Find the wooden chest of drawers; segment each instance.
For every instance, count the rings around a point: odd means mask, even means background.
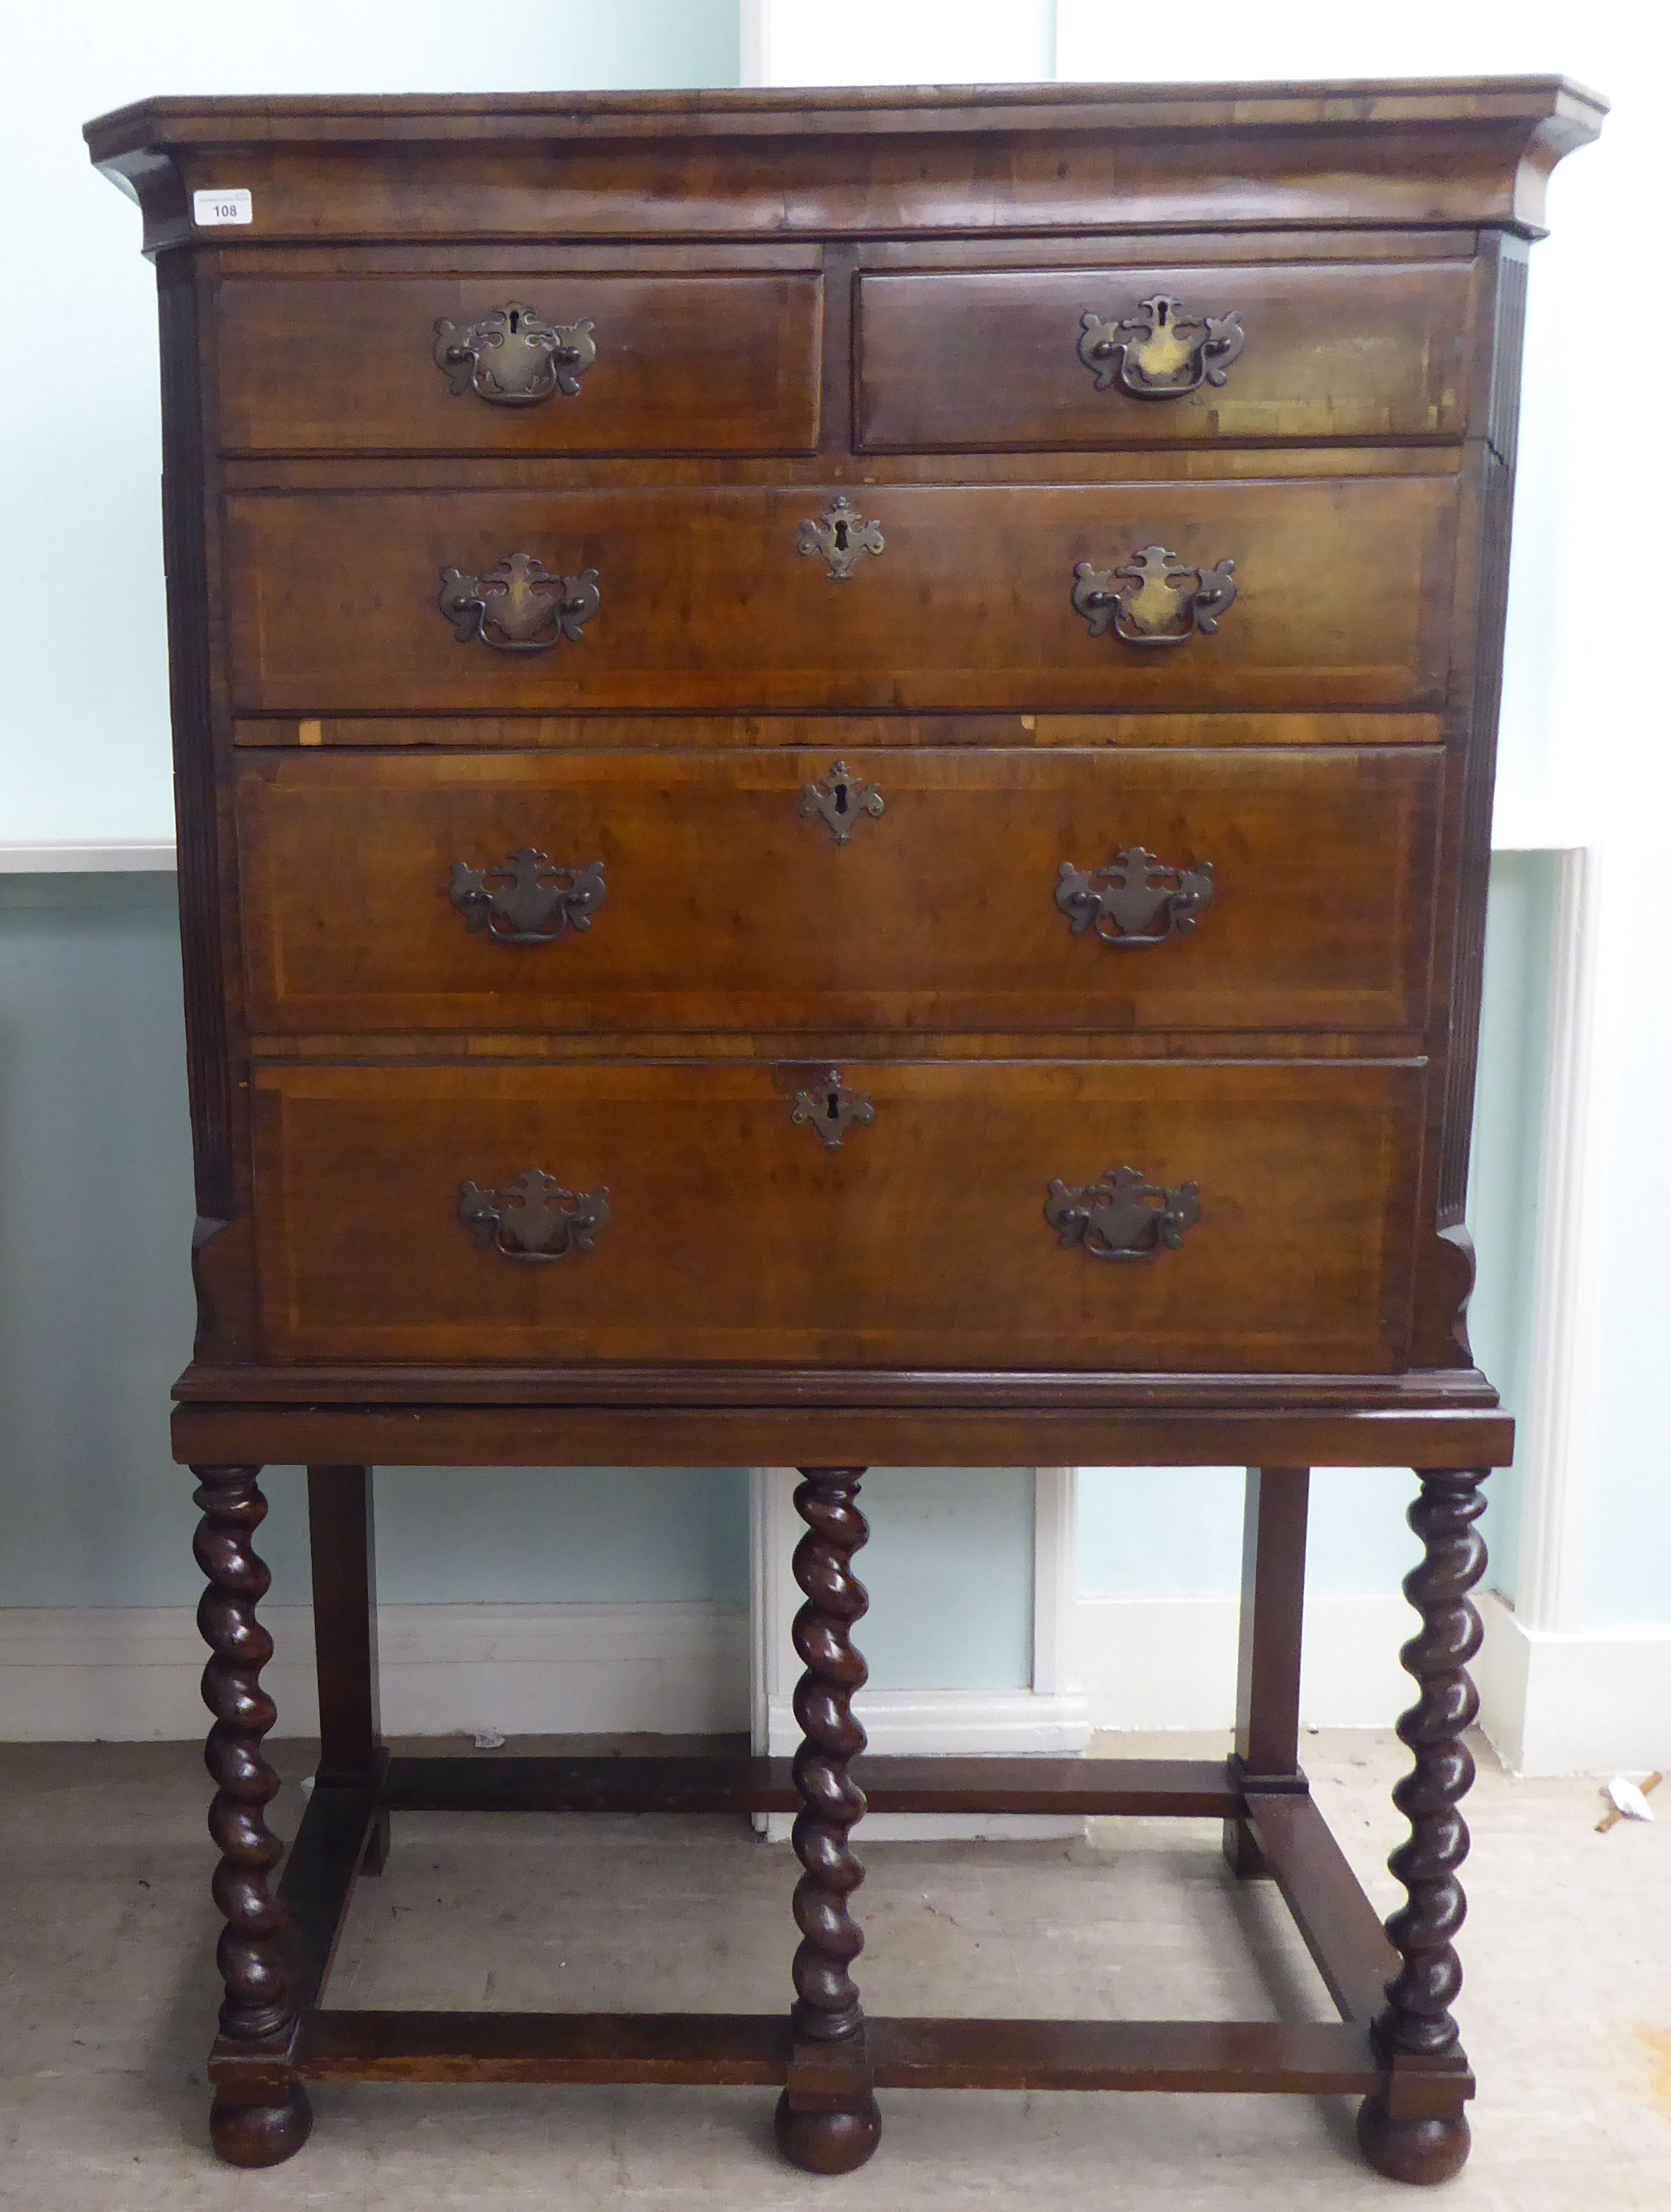
[[[1430,2179],[1461,2162],[1468,2079],[1448,2012],[1479,1480],[1509,1454],[1509,1427],[1467,1348],[1466,1186],[1525,257],[1552,161],[1595,131],[1599,104],[1554,80],[1419,86],[149,104],[88,126],[95,160],[137,191],[162,283],[168,557],[203,1325],[176,1418],[179,1454],[201,1470],[228,1983],[214,2125],[226,2156],[265,2163],[301,2142],[309,2075],[574,2078],[784,2081],[784,2147],[821,2171],[869,2154],[875,2082],[1365,2089],[1364,2148],[1382,2170]],[[368,1462],[806,1462],[805,1749],[795,1774],[639,1784],[641,1802],[804,1803],[793,2022],[530,2027],[513,2067],[503,2028],[357,2027],[318,2005],[329,1936],[387,1811],[443,1787],[378,1752],[369,1679]],[[1239,1871],[1277,1871],[1345,2014],[1329,2042],[1121,2044],[865,2032],[850,1978],[853,1719],[857,1462],[1072,1461],[1251,1464],[1249,1589],[1237,1758],[1216,1779],[985,1776],[971,1802],[1225,1812]],[[1417,1468],[1424,1490],[1409,1907],[1383,1938],[1308,1808],[1293,1740],[1305,1468],[1367,1462]],[[280,1902],[269,1895],[255,1468],[263,1458],[311,1462],[325,1668],[326,1765]],[[500,1780],[493,1802],[596,1802],[600,1782]],[[888,1802],[942,1802],[872,1761]]]

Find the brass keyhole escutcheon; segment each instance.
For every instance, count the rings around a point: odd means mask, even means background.
[[[879,521],[861,517],[844,494],[836,495],[823,515],[802,520],[797,550],[803,555],[822,556],[832,580],[848,580],[863,555],[880,556],[886,548]]]
[[[885,801],[878,786],[863,781],[849,765],[839,759],[819,781],[802,787],[798,811],[802,819],[821,818],[833,844],[846,844],[863,817],[880,818],[885,811]]]
[[[793,1125],[808,1125],[826,1151],[839,1150],[851,1127],[873,1125],[876,1112],[868,1095],[850,1091],[843,1082],[839,1070],[830,1069],[815,1087],[797,1092],[790,1114]]]

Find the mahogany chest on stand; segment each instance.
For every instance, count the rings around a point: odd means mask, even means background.
[[[234,2163],[277,2163],[306,2139],[314,2079],[773,2084],[784,2152],[819,2172],[869,2157],[888,2086],[1359,2093],[1364,2154],[1399,2179],[1442,2179],[1466,2157],[1471,2078],[1453,2021],[1482,1476],[1510,1457],[1511,1426],[1467,1347],[1467,1179],[1526,256],[1553,161],[1596,132],[1601,103],[1556,79],[1436,83],[145,102],[88,127],[94,159],[140,198],[162,302],[168,562],[202,1326],[175,1414],[176,1455],[198,1473],[225,2002],[211,2061],[214,2143]],[[369,1468],[382,1465],[801,1466],[797,1759],[390,1759],[375,1717]],[[861,1759],[857,1492],[864,1466],[1083,1462],[1250,1468],[1237,1748],[1223,1762]],[[798,1810],[793,2006],[771,2015],[368,2013],[332,2008],[325,1979],[357,1875],[381,1868],[391,1812],[465,1807]],[[855,1987],[854,1821],[887,1809],[1222,1814],[1235,1871],[1276,1879],[1339,2009],[1330,2022],[869,2019]],[[1392,1861],[1409,1899],[1383,1929],[1309,1798],[1296,1749],[1308,1470],[1392,1464],[1418,1475],[1407,1842]],[[324,1750],[308,1813],[276,1882],[258,1479],[263,1462],[308,1465]]]

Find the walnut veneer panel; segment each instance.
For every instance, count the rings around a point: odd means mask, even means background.
[[[819,1071],[753,1066],[261,1068],[256,1076],[257,1203],[264,1338],[272,1356],[483,1361],[619,1359],[1390,1372],[1404,1358],[1411,1254],[1407,1188],[1418,1139],[1423,1077],[1412,1065],[938,1064],[875,1061],[842,1069],[876,1115],[831,1152],[790,1115],[794,1093]],[[1175,1249],[1139,1265],[1101,1262],[1059,1244],[1043,1212],[1052,1179],[1082,1187],[1123,1164],[1168,1187],[1198,1182],[1201,1218]],[[463,1183],[494,1189],[536,1168],[576,1193],[607,1187],[612,1217],[591,1253],[541,1266],[479,1248],[456,1216]]]
[[[1436,714],[1024,714],[1013,711],[991,714],[883,714],[820,716],[818,728],[836,752],[878,748],[1024,745],[1040,748],[1288,748],[1437,746],[1445,737],[1443,717]],[[241,718],[233,725],[234,744],[242,750],[313,745],[332,750],[375,747],[485,750],[656,747],[671,739],[684,747],[768,748],[799,745],[808,732],[804,718],[790,714],[668,718],[648,714],[569,715],[347,715],[306,719],[276,715]]]
[[[229,452],[785,453],[814,451],[818,438],[821,279],[814,274],[680,275],[493,271],[490,266],[467,277],[231,278],[221,287],[221,440]],[[522,405],[491,404],[469,390],[457,395],[431,356],[437,319],[468,325],[515,301],[555,325],[589,324],[597,357],[576,380],[578,391]]]
[[[296,754],[246,758],[237,787],[251,1018],[259,1030],[1059,1030],[1416,1028],[1424,1015],[1440,760],[1433,751],[847,751],[845,764],[881,798],[881,815],[855,811],[843,843],[800,800],[836,759],[827,746],[790,751],[497,756]],[[1212,902],[1190,932],[1137,949],[1073,933],[1055,897],[1064,862],[1090,870],[1136,846],[1169,865],[1213,868]],[[530,846],[564,868],[602,862],[607,896],[585,927],[539,945],[503,945],[467,928],[447,896],[455,862],[482,868]]]
[[[857,441],[867,449],[1095,447],[1217,441],[1457,438],[1468,422],[1473,268],[1466,262],[1411,266],[1205,266],[867,274],[858,279]],[[1135,396],[1115,381],[1101,392],[1078,351],[1086,311],[1109,323],[1140,317],[1143,301],[1169,296],[1193,314],[1239,315],[1247,338],[1221,380],[1180,397]]]
[[[1420,708],[1442,703],[1449,662],[1448,624],[1458,489],[1453,477],[1061,487],[857,487],[862,515],[880,521],[887,545],[841,581],[798,549],[802,524],[827,503],[808,489],[245,495],[227,501],[234,705],[247,712],[554,711],[568,708]],[[1213,634],[1160,647],[1094,635],[1072,600],[1077,564],[1113,570],[1154,544],[1202,568],[1233,558],[1238,595]],[[596,569],[601,605],[576,641],[534,653],[459,642],[437,604],[445,570],[487,573],[519,551],[564,574]]]
[[[1562,154],[1595,137],[1604,106],[1581,88],[1548,77],[1248,86],[1245,83],[540,94],[143,101],[100,118],[86,130],[95,161],[137,185],[145,204],[147,250],[192,239],[189,187],[225,187],[229,157],[253,192],[251,241],[607,237],[751,234],[766,238],[922,230],[956,234],[1065,229],[1501,225],[1527,233],[1543,221],[1546,178]]]

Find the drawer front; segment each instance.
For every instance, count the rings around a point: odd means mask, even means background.
[[[259,1030],[882,1029],[952,1031],[1416,1028],[1423,1019],[1439,755],[1424,748],[1363,751],[912,751],[623,752],[556,756],[268,755],[242,766],[237,800],[251,1021]]]
[[[474,277],[229,279],[221,288],[219,320],[221,440],[229,452],[685,453],[805,453],[817,448],[822,280],[813,275],[537,275],[521,271]]]
[[[296,714],[606,709],[1198,708],[1412,708],[1443,702],[1457,487],[1452,477],[1050,488],[858,487],[845,549],[819,550],[834,493],[751,490],[247,495],[229,501],[233,679],[239,710]],[[878,523],[882,550],[860,550],[857,522]]]
[[[741,1361],[1249,1371],[1392,1371],[1404,1357],[1421,1073],[1413,1065],[848,1064],[834,1123],[815,1067],[590,1064],[558,1068],[269,1066],[256,1076],[257,1203],[265,1334],[271,1356],[404,1361]]]
[[[1471,264],[1439,264],[1352,269],[1317,265],[865,275],[860,279],[857,439],[875,451],[992,447],[1082,449],[1232,441],[1461,438],[1469,421]]]

